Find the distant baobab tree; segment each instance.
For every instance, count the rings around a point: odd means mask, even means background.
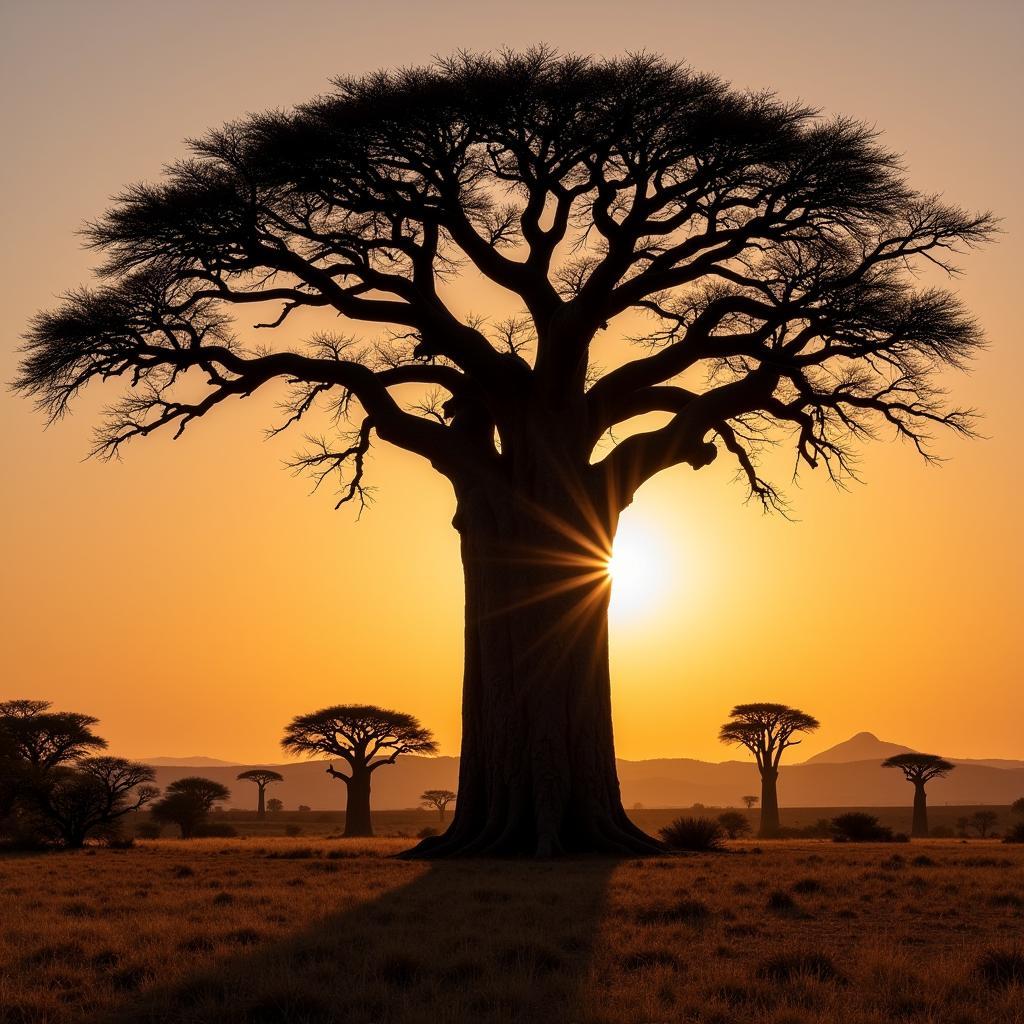
[[[793,738],[795,734],[812,731],[818,728],[820,723],[813,717],[797,709],[774,703],[752,703],[735,706],[730,713],[730,720],[721,727],[719,738],[722,742],[741,745],[754,754],[762,784],[760,825],[758,835],[763,838],[777,835],[779,827],[779,813],[777,793],[777,781],[781,756],[786,749],[802,742]]]
[[[266,787],[270,784],[283,781],[283,775],[273,770],[267,769],[252,769],[241,773],[237,776],[238,780],[250,781],[255,783],[258,789],[258,800],[257,815],[261,818],[266,815],[265,794]]]
[[[755,795],[745,795],[741,799],[747,809],[749,810],[755,807],[759,801],[759,797]]]
[[[338,705],[295,717],[285,730],[282,747],[290,753],[309,756],[324,755],[341,758],[348,766],[348,774],[328,764],[327,773],[345,783],[347,791],[346,815],[344,833],[347,838],[373,836],[370,808],[371,776],[379,767],[395,763],[400,755],[408,753],[434,753],[436,745],[429,730],[425,729],[415,717],[401,712],[365,705]]]
[[[434,789],[424,791],[420,798],[423,805],[433,807],[439,812],[440,821],[443,823],[445,819],[445,815],[448,804],[456,799],[457,795],[454,791],[443,789]]]
[[[230,790],[219,782],[201,776],[192,776],[179,779],[167,785],[163,798],[153,805],[150,812],[157,821],[175,824],[179,827],[183,839],[192,838],[198,829],[205,821],[215,802],[230,798]]]
[[[913,814],[911,836],[917,838],[926,838],[929,834],[927,808],[926,785],[930,780],[948,775],[956,766],[952,763],[936,755],[909,752],[893,755],[882,762],[883,767],[892,767],[900,769],[907,780],[914,784],[914,795]]]
[[[650,852],[659,846],[628,819],[621,802],[613,748],[607,630],[609,556],[621,513],[649,478],[679,466],[700,470],[721,457],[733,460],[751,495],[767,509],[785,502],[758,466],[758,453],[772,440],[791,446],[798,464],[842,480],[854,472],[856,445],[886,429],[931,459],[930,434],[939,427],[970,436],[973,418],[944,398],[948,370],[964,368],[982,343],[981,331],[954,294],[923,280],[916,268],[954,273],[957,253],[990,238],[995,221],[911,190],[897,158],[866,124],[728,84],[649,54],[607,59],[561,55],[540,46],[522,53],[460,54],[423,67],[336,80],[333,92],[293,109],[249,116],[206,134],[159,182],[133,185],[85,233],[103,259],[99,286],[71,291],[57,307],[32,319],[15,385],[55,420],[91,382],[124,379],[128,395],[100,427],[94,451],[112,457],[130,441],[164,429],[174,433],[274,383],[293,390],[279,429],[320,416],[351,427],[337,439],[318,433],[293,465],[339,481],[339,503],[362,500],[369,448],[377,439],[422,457],[453,486],[465,584],[464,717],[458,803],[447,834],[423,841],[418,855]],[[502,294],[488,317],[462,314],[483,302],[478,277]],[[309,340],[269,338],[313,313]],[[355,324],[350,335],[324,331],[324,315]],[[266,303],[274,307],[237,323],[235,314]]]

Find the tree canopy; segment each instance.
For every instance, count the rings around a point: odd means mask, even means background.
[[[799,710],[782,704],[763,702],[737,705],[730,711],[730,720],[721,727],[719,737],[721,742],[740,745],[753,752],[759,770],[764,771],[778,768],[784,750],[802,741],[794,738],[794,734],[816,730],[820,724],[814,717]]]
[[[371,772],[385,764],[393,764],[400,755],[407,753],[435,753],[436,745],[430,732],[412,715],[368,705],[335,705],[308,714],[296,716],[285,730],[282,747],[290,753],[304,755],[324,754],[339,757]]]
[[[361,496],[366,455],[373,435],[424,456],[446,475],[500,475],[505,458],[531,439],[521,430],[524,408],[570,411],[565,444],[591,461],[621,507],[654,472],[683,463],[699,468],[727,450],[758,499],[772,505],[778,494],[755,468],[758,450],[781,432],[794,446],[798,465],[824,466],[838,478],[853,470],[853,445],[885,426],[926,454],[932,427],[971,432],[970,412],[947,405],[937,377],[945,367],[963,367],[982,342],[980,331],[954,294],[923,282],[918,266],[953,272],[956,252],[990,238],[995,222],[909,188],[899,161],[865,124],[762,93],[736,91],[718,78],[648,54],[601,60],[536,48],[522,53],[460,54],[432,65],[335,80],[334,91],[290,110],[251,115],[193,140],[191,156],[170,165],[162,182],[132,185],[86,233],[103,258],[99,287],[78,289],[31,323],[17,385],[54,417],[90,382],[123,377],[132,387],[97,435],[96,451],[109,456],[129,440],[167,426],[179,434],[191,421],[278,378],[295,388],[285,423],[300,420],[321,397],[355,428],[338,442],[321,437],[299,461],[320,474],[347,467],[341,501]],[[234,311],[262,302],[278,303],[278,312],[255,326],[267,333],[299,311],[321,309],[389,332],[377,340],[316,331],[302,349],[242,341],[234,323]],[[639,355],[602,374],[588,356],[593,339],[629,310],[648,317]],[[523,311],[507,319],[460,317],[451,288],[472,271],[509,293]],[[608,443],[609,432],[650,411],[666,414],[663,425]],[[422,397],[401,403],[397,388],[421,385]]]
[[[955,769],[956,765],[951,762],[936,755],[923,753],[908,752],[894,755],[882,762],[884,767],[892,767],[900,769],[904,774],[908,781],[922,784],[936,777],[942,777]]]

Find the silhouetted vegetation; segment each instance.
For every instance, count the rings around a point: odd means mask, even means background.
[[[977,834],[981,838],[988,838],[993,832],[994,827],[998,821],[999,815],[996,811],[982,809],[974,812],[969,821],[969,825]]]
[[[877,817],[863,812],[848,812],[833,818],[831,823],[835,838],[839,841],[862,842],[888,842],[893,840],[894,834],[891,828],[881,825]]]
[[[775,837],[779,829],[777,785],[779,766],[783,751],[802,742],[794,738],[795,734],[813,731],[819,727],[819,721],[798,709],[779,704],[761,702],[735,706],[730,713],[730,720],[721,727],[719,738],[722,742],[743,746],[754,755],[762,783],[760,827],[758,833],[759,837]]]
[[[366,837],[374,835],[369,807],[372,774],[381,767],[392,764],[404,753],[435,753],[436,745],[430,732],[411,715],[374,706],[354,705],[337,705],[295,717],[285,730],[282,746],[291,753],[312,756],[325,754],[343,759],[349,768],[347,774],[328,764],[327,773],[345,783],[347,794],[346,818],[344,834],[348,837]]]
[[[736,839],[749,834],[752,830],[747,816],[737,811],[726,811],[719,815],[717,820],[730,839]]]
[[[758,803],[760,799],[757,795],[746,795],[740,798],[748,810],[754,808]]]
[[[679,817],[660,830],[659,834],[662,840],[669,849],[682,851],[701,852],[717,851],[723,849],[726,836],[725,830],[719,822],[713,819],[702,817]]]
[[[955,253],[988,240],[995,222],[910,189],[900,161],[867,125],[723,82],[647,53],[608,60],[535,50],[459,55],[422,67],[336,80],[333,91],[292,110],[249,116],[206,134],[156,182],[130,186],[85,233],[103,260],[101,286],[76,290],[32,320],[15,385],[56,419],[91,382],[130,384],[99,431],[95,452],[106,457],[161,429],[176,432],[277,380],[293,387],[282,428],[322,405],[343,427],[297,456],[294,466],[339,479],[340,502],[363,500],[369,446],[379,440],[420,456],[452,483],[466,579],[466,683],[459,799],[447,837],[423,843],[422,854],[652,851],[656,847],[626,818],[616,786],[607,649],[607,560],[620,515],[646,480],[677,466],[702,469],[721,457],[733,461],[751,496],[770,509],[786,503],[758,466],[758,455],[771,440],[791,445],[798,464],[843,480],[852,472],[858,443],[888,429],[927,456],[935,428],[971,435],[972,417],[945,401],[946,370],[965,367],[982,342],[980,329],[954,295],[922,279],[916,268],[954,274]],[[479,276],[511,296],[514,317],[464,316],[458,281]],[[308,311],[392,330],[384,343],[319,330],[303,345],[290,328]],[[591,347],[608,333],[640,332],[640,354],[599,371]],[[256,301],[280,304],[254,342],[232,315]],[[661,416],[653,429],[633,431],[630,421],[652,412]],[[764,807],[765,835],[778,826],[775,804]],[[268,341],[287,322],[285,340]]]
[[[273,770],[261,768],[244,771],[237,776],[237,780],[252,781],[258,788],[258,798],[257,813],[262,818],[266,812],[265,792],[268,785],[283,781],[283,775]]]
[[[435,808],[439,813],[440,821],[443,823],[445,819],[445,814],[447,806],[456,799],[457,795],[454,791],[443,789],[433,789],[424,791],[421,797],[421,804]]]
[[[955,769],[955,765],[936,755],[910,752],[893,755],[882,762],[884,767],[895,767],[902,771],[906,779],[914,785],[914,802],[911,836],[926,838],[929,834],[927,810],[926,784],[933,779],[944,777]]]
[[[201,828],[205,826],[208,814],[216,801],[229,799],[231,791],[216,781],[198,776],[190,776],[172,782],[166,788],[164,797],[151,807],[152,817],[159,822],[177,825],[184,840],[198,836]]]
[[[91,731],[97,720],[85,714],[52,711],[49,702],[36,700],[14,700],[0,703],[0,837],[20,845],[56,844],[73,848],[83,846],[88,839],[114,840],[119,834],[119,821],[131,811],[136,811],[155,798],[159,791],[150,785],[155,775],[150,767],[111,756],[90,756],[91,752],[104,748],[107,742]]]

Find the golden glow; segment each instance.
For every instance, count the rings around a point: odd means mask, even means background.
[[[649,612],[665,594],[670,582],[664,544],[659,545],[659,539],[642,526],[632,528],[628,523],[620,529],[614,542],[612,554],[607,563],[607,573],[611,580],[612,592],[610,613],[617,621]]]
[[[765,699],[792,703],[821,718],[822,731],[798,750],[808,755],[861,730],[944,755],[1021,757],[1019,625],[1024,617],[1020,387],[1024,371],[1017,302],[1024,202],[1018,179],[1024,148],[1017,124],[1021,5],[901,5],[898,16],[883,5],[819,5],[812,20],[793,2],[784,18],[723,27],[718,5],[639,3],[624,37],[620,7],[607,0],[559,4],[525,0],[515,8],[453,0],[441,18],[433,5],[394,0],[386,24],[358,4],[317,5],[317,31],[279,5],[252,0],[243,19],[224,6],[181,0],[128,17],[125,4],[7,4],[0,39],[4,70],[20,98],[4,107],[7,260],[0,275],[0,382],[14,378],[14,349],[29,317],[62,290],[85,282],[96,258],[73,232],[131,180],[156,180],[164,162],[186,153],[179,141],[245,112],[301,102],[327,89],[329,77],[424,61],[432,54],[549,42],[565,50],[595,54],[651,49],[756,90],[764,88],[876,124],[907,162],[915,186],[1003,216],[1007,233],[996,246],[964,258],[966,276],[955,283],[992,342],[972,377],[947,380],[957,404],[983,409],[985,442],[938,438],[943,468],[925,467],[903,444],[867,444],[860,469],[868,485],[840,494],[815,472],[791,487],[792,451],[781,447],[766,468],[792,498],[795,523],[764,515],[745,498],[727,454],[697,474],[683,467],[644,485],[619,527],[610,633],[616,743],[621,757],[732,756],[716,742],[717,727],[735,701]],[[155,436],[126,450],[122,463],[82,462],[97,415],[119,390],[83,394],[73,416],[47,432],[28,401],[0,397],[0,565],[0,696],[42,697],[98,717],[112,752],[131,756],[200,754],[272,763],[282,727],[295,713],[338,702],[372,702],[412,712],[435,731],[444,754],[459,752],[463,595],[451,487],[421,460],[378,444],[369,467],[378,502],[360,521],[279,468],[303,444],[298,434],[260,443],[281,391],[256,394],[189,428],[178,442]],[[247,309],[238,321],[244,343],[297,345],[314,330],[350,330],[332,316],[293,318],[278,339],[249,327],[268,316]],[[512,315],[500,288],[469,272],[451,290],[458,314]],[[635,351],[622,340],[638,326],[617,317],[601,335],[593,361],[606,370]]]

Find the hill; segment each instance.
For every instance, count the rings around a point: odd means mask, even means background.
[[[899,744],[880,740],[871,732],[863,731],[840,743],[807,759],[803,764],[845,763],[872,760],[880,761],[897,754],[909,752],[912,748]]]
[[[699,802],[709,806],[737,806],[744,794],[758,794],[761,786],[753,763],[736,760],[714,763],[684,758],[617,761],[624,806],[683,807]],[[910,788],[899,772],[881,767],[882,757],[876,755],[856,761],[820,761],[815,757],[802,764],[783,765],[780,774],[780,802],[785,807],[856,806],[901,806],[910,802]],[[271,767],[285,776],[284,782],[272,786],[267,794],[281,799],[288,810],[303,804],[317,810],[342,809],[345,803],[344,785],[326,774],[326,761],[253,766],[233,765],[155,764],[158,785],[162,787],[175,779],[202,769],[202,774],[225,784],[233,792],[227,806],[243,809],[255,805],[256,787],[235,778],[248,767]],[[930,804],[1007,804],[1024,794],[1024,763],[1016,761],[961,760],[949,777],[933,781],[929,788]],[[373,776],[374,807],[380,811],[418,807],[420,793],[429,788],[457,788],[459,758],[455,757],[406,757]]]

